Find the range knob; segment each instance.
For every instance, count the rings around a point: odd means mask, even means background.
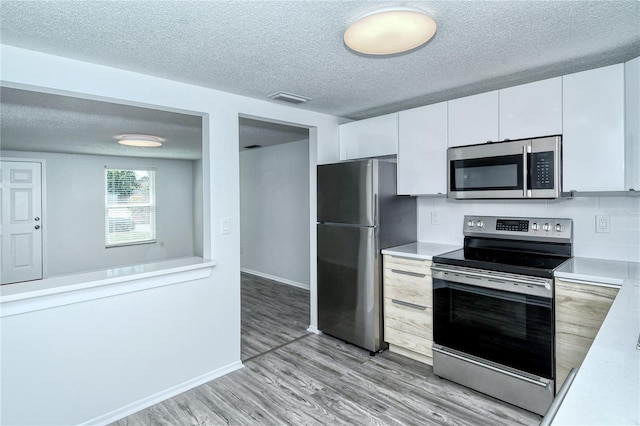
[[[557,225],[556,223],[555,230],[558,232],[563,232],[564,230],[564,226],[562,224],[558,223]]]
[[[539,226],[537,222],[533,222],[535,223],[532,223],[531,228],[532,230],[537,231],[539,230]]]
[[[476,226],[479,228],[483,228],[484,226],[484,221],[480,220],[479,219],[476,223]]]
[[[543,226],[543,230],[547,232],[550,231],[551,227],[552,226],[548,223],[545,223]]]
[[[467,223],[467,226],[471,228],[474,227],[475,223],[473,220],[469,220]]]

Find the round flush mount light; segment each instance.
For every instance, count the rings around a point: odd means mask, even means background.
[[[118,143],[122,145],[138,147],[158,147],[163,145],[161,144],[167,140],[158,136],[135,134],[123,134],[121,135],[116,135],[115,138],[118,139]]]
[[[435,34],[437,26],[435,20],[423,11],[410,8],[392,8],[379,10],[365,15],[352,24],[346,31],[344,35],[344,42],[351,49],[357,52],[369,55],[390,55],[405,52],[417,48],[431,39]]]

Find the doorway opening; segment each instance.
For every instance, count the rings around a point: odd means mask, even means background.
[[[299,338],[307,333],[310,317],[310,195],[309,129],[250,118],[240,117],[239,122],[240,160],[240,222],[242,314],[242,348],[241,357],[243,361]]]

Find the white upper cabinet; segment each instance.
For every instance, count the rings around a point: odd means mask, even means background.
[[[499,140],[509,139],[513,140],[562,134],[562,77],[549,79],[499,90]]]
[[[640,85],[640,56],[625,64],[625,160],[626,182],[625,189],[633,189],[640,192]]]
[[[488,141],[498,141],[498,111],[499,91],[493,91],[471,96],[448,101],[448,146],[450,147],[484,143]]]
[[[390,114],[352,122],[340,125],[340,159],[345,160],[372,157],[392,155],[397,154],[398,134],[398,113]]]
[[[401,195],[446,194],[447,175],[447,102],[440,103],[399,112],[399,134],[397,176],[397,193]]]
[[[625,190],[625,159],[624,127],[625,105],[625,86],[624,63],[568,75],[563,77],[563,191],[618,191]]]

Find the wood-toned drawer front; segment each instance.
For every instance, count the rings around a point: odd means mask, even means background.
[[[429,357],[432,356],[431,348],[433,344],[433,334],[431,324],[431,309],[420,310],[399,305],[392,303],[390,299],[385,299],[385,309],[384,340],[389,343]]]
[[[394,277],[386,276],[384,278],[384,298],[397,299],[419,305],[430,307],[432,306],[432,281],[430,277],[417,280],[400,280]]]
[[[426,260],[405,258],[396,256],[386,255],[384,257],[384,266],[385,272],[388,270],[394,271],[392,270],[401,271],[399,273],[425,275],[431,275],[431,261]]]
[[[426,338],[431,340],[433,336],[432,329],[432,311],[429,307],[417,305],[411,306],[404,305],[403,301],[385,298],[384,304],[385,314],[385,329],[388,328],[404,332],[420,338]]]
[[[394,345],[430,357],[432,356],[432,339],[426,337],[418,336],[412,333],[386,326],[385,325],[384,335],[385,341],[392,345]]]

